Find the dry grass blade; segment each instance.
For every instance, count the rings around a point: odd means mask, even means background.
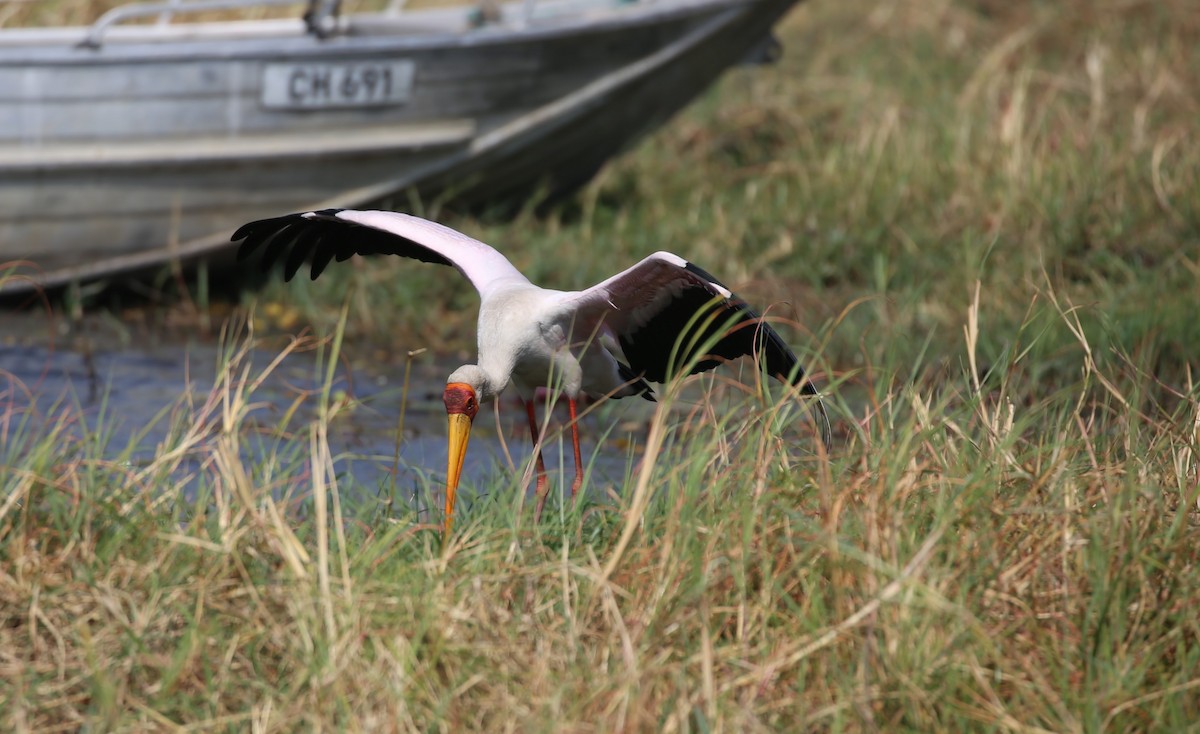
[[[837,430],[832,454],[813,452],[812,429],[796,401],[763,399],[752,365],[676,387],[644,422],[623,400],[588,409],[589,427],[619,425],[596,453],[629,457],[627,477],[590,479],[579,505],[564,503],[537,523],[516,495],[526,442],[464,508],[460,530],[446,544],[415,507],[383,500],[328,443],[354,422],[353,402],[334,389],[333,362],[407,365],[421,348],[469,351],[474,313],[449,278],[385,258],[264,291],[323,334],[319,386],[273,411],[261,397],[269,376],[315,340],[298,340],[267,356],[226,333],[218,377],[167,413],[168,439],[139,453],[107,442],[110,415],[0,374],[0,730],[508,731],[1189,731],[1199,722],[1200,586],[1200,390],[1193,378],[1200,325],[1194,314],[1200,230],[1200,14],[1189,1],[804,3],[803,4],[779,31],[788,50],[775,69],[735,70],[715,92],[607,170],[581,200],[544,218],[440,218],[504,249],[535,282],[577,289],[654,250],[669,248],[719,274],[749,301],[795,309],[778,327],[819,381]],[[9,20],[84,18],[107,4],[64,1],[0,5]],[[377,455],[384,469],[412,447],[387,434]],[[427,428],[411,415],[403,430],[441,436],[441,418]],[[413,491],[435,493],[441,465]]]

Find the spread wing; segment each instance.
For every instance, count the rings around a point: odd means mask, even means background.
[[[633,372],[651,381],[664,382],[690,366],[690,375],[705,371],[743,356],[758,355],[765,370],[778,379],[800,387],[801,393],[818,396],[824,439],[829,443],[829,422],[818,393],[792,351],[771,325],[707,271],[670,252],[657,252],[632,267],[571,297],[578,322],[590,329],[602,329],[615,337]]]
[[[529,282],[503,255],[490,246],[445,226],[411,215],[393,212],[329,209],[319,211],[293,214],[251,222],[239,228],[232,237],[231,241],[244,240],[238,251],[239,261],[261,249],[264,268],[283,260],[285,279],[291,279],[306,261],[311,260],[311,278],[315,279],[332,260],[343,261],[354,255],[390,254],[457,268],[482,295],[498,281],[516,279]]]

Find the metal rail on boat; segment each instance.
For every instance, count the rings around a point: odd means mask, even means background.
[[[176,14],[245,9],[256,7],[271,7],[295,5],[301,0],[191,0],[185,3],[178,0],[165,0],[161,2],[136,2],[114,7],[99,17],[90,27],[86,36],[80,45],[84,47],[99,48],[102,44],[102,38],[109,27],[134,19],[157,16],[160,25],[169,23]]]
[[[112,27],[128,21],[157,16],[157,25],[168,25],[176,15],[208,12],[297,5],[306,1],[309,6],[302,17],[310,32],[320,37],[326,37],[335,31],[340,10],[341,0],[162,0],[158,2],[134,2],[115,7],[104,13],[89,27],[86,35],[79,46],[96,49],[101,48],[104,35]],[[498,0],[481,0],[475,13],[479,25],[497,21],[501,16]],[[527,23],[533,19],[539,0],[522,0],[522,22]],[[400,13],[408,0],[391,0],[384,10],[385,14],[394,15]],[[628,4],[639,0],[616,0],[615,4]]]

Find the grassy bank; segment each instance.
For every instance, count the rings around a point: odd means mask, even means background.
[[[507,486],[468,505],[450,544],[400,507],[346,506],[323,437],[327,423],[280,428],[293,433],[269,458],[250,466],[240,457],[253,397],[234,365],[208,401],[179,415],[180,430],[150,465],[128,466],[121,452],[90,438],[73,438],[56,412],[7,428],[1,586],[4,717],[8,729],[173,730],[184,724],[207,730],[667,730],[1185,730],[1197,715],[1195,402],[1147,413],[1136,409],[1145,381],[1092,371],[1076,386],[1014,408],[1015,387],[1005,380],[982,390],[962,371],[933,389],[881,378],[832,464],[823,464],[795,435],[795,420],[753,400],[717,397],[744,409],[652,424],[643,466],[609,501],[562,509],[538,527]],[[162,489],[186,456],[198,469],[199,499],[188,502]]]
[[[789,731],[1187,731],[1200,719],[1199,393],[1193,381],[1200,253],[1200,16],[1188,2],[1018,4],[979,2],[812,3],[793,14],[780,33],[789,52],[775,69],[734,72],[704,101],[609,169],[574,204],[545,219],[466,219],[426,201],[424,211],[501,247],[537,281],[563,288],[582,286],[657,248],[674,249],[716,273],[752,301],[798,322],[788,333],[828,390],[838,429],[834,455],[822,459],[793,403],[759,398],[724,382],[685,415],[657,413],[629,479],[578,508],[554,506],[541,526],[504,482],[467,504],[450,543],[401,505],[341,503],[354,478],[340,475],[323,437],[348,406],[333,393],[312,396],[324,419],[261,424],[252,388],[263,367],[245,372],[236,336],[218,385],[164,415],[178,429],[146,463],[49,398],[29,412],[0,411],[0,725],[6,730],[92,730]],[[469,352],[474,315],[453,274],[405,262],[375,261],[333,268],[320,281],[272,285],[258,297],[258,326],[309,324],[375,360],[443,344]],[[183,474],[200,495],[193,502],[171,491]],[[247,462],[243,447],[267,446],[265,459]],[[431,320],[427,303],[448,304]]]

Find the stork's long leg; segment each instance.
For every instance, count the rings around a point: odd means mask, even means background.
[[[582,484],[583,478],[583,474],[577,416],[577,406],[575,398],[569,398],[568,402],[575,466],[575,475],[572,486],[572,497],[575,497]]]
[[[541,441],[540,429],[535,416],[533,401],[526,401],[525,404],[534,450],[536,454],[536,466],[537,474],[536,489],[537,501],[535,518],[540,520],[543,508],[548,492],[548,482],[540,445]]]

